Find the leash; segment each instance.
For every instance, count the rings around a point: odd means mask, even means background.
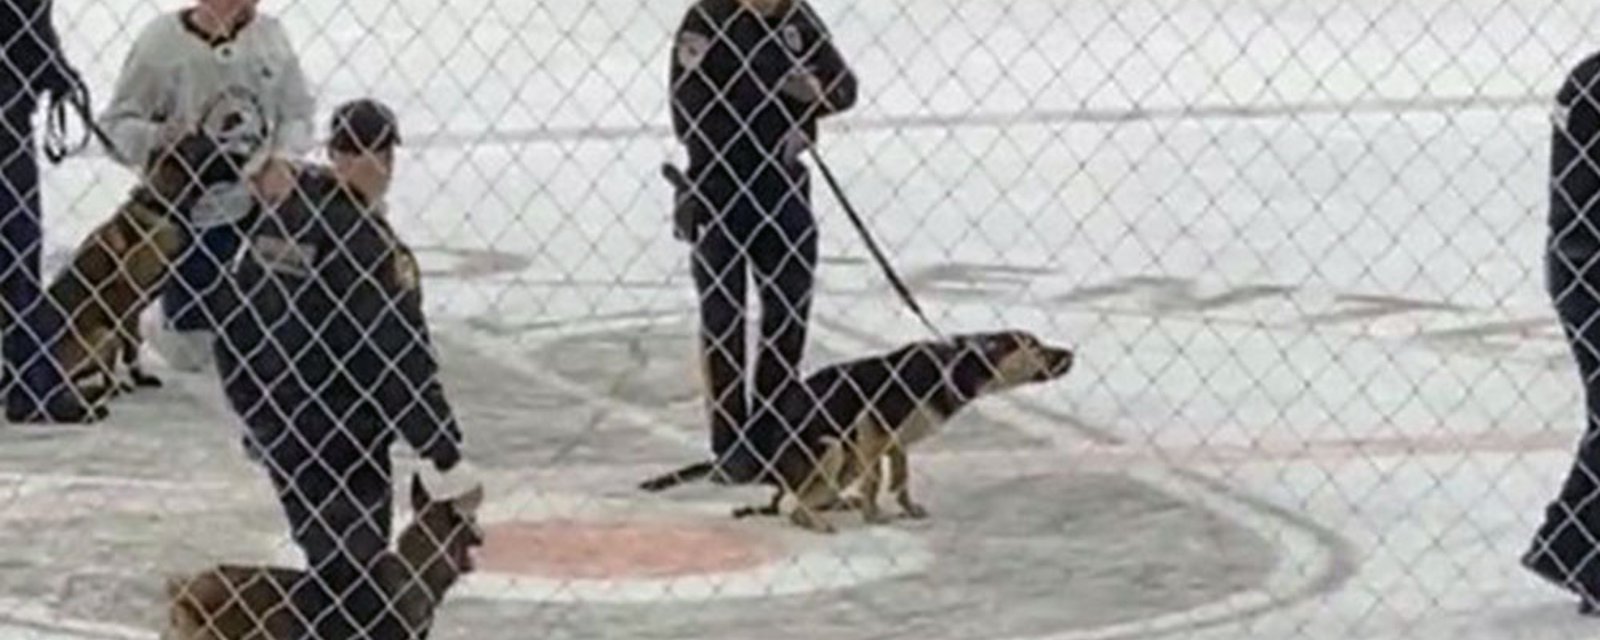
[[[869,250],[900,298],[935,338],[943,341],[947,338],[929,319],[909,289],[899,276],[879,246],[826,163],[816,150],[815,146],[809,146],[808,150],[814,163],[818,167],[830,189],[863,239]]]
[[[53,164],[58,164],[67,157],[80,152],[87,147],[91,137],[100,143],[108,155],[120,164],[128,164],[110,137],[96,122],[90,109],[90,98],[88,86],[79,82],[72,91],[61,97],[52,97],[47,116],[44,150],[47,158]],[[66,109],[70,105],[87,130],[76,143],[65,142],[68,127]]]

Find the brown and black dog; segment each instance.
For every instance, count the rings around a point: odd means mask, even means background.
[[[53,280],[46,292],[46,301],[60,317],[63,334],[50,347],[69,383],[76,387],[84,404],[99,418],[105,413],[99,402],[120,388],[114,376],[117,363],[126,365],[135,386],[159,386],[161,382],[138,366],[139,317],[159,293],[183,240],[179,220],[210,185],[237,180],[243,160],[223,153],[210,136],[191,134],[152,154],[144,179],[113,217],[93,230],[76,249],[69,264]],[[102,379],[98,386],[88,387],[84,383],[97,375]]]
[[[784,424],[752,425],[751,447],[761,459],[771,461],[761,481],[779,488],[771,505],[738,508],[734,517],[775,514],[784,495],[794,495],[797,505],[789,517],[796,524],[822,533],[834,530],[819,512],[840,504],[860,508],[867,521],[883,520],[876,501],[880,483],[880,464],[886,459],[890,468],[889,489],[909,517],[921,518],[927,514],[910,496],[907,448],[936,431],[938,427],[979,397],[1024,385],[1057,379],[1070,371],[1075,357],[1069,349],[1047,345],[1032,334],[1018,330],[956,336],[948,341],[916,342],[888,353],[824,367],[781,395],[776,418]],[[656,491],[715,474],[716,463],[706,460],[641,483],[645,491]],[[859,480],[860,499],[842,502],[841,492]]]
[[[476,515],[484,497],[482,487],[449,501],[434,501],[418,479],[413,476],[411,492],[414,519],[398,536],[397,551],[383,553],[374,564],[377,582],[392,598],[392,607],[404,638],[427,638],[436,610],[450,588],[474,569],[472,550],[485,542]],[[296,640],[304,635],[302,622],[290,603],[287,595],[305,575],[305,571],[263,566],[220,565],[195,575],[170,578],[167,584],[169,626],[162,640]]]

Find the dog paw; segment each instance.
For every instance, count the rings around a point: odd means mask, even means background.
[[[863,520],[870,525],[883,525],[891,523],[894,519],[888,514],[881,511],[874,510],[863,512]]]
[[[836,528],[830,523],[825,520],[814,516],[804,515],[803,512],[797,511],[791,515],[791,522],[796,525],[807,530],[821,534],[832,534],[836,533]]]
[[[921,520],[929,517],[929,511],[922,505],[912,502],[907,502],[902,504],[903,514],[905,518],[915,520]]]

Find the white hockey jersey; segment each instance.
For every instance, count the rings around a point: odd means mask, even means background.
[[[262,125],[259,138],[247,136],[263,147],[256,152],[296,157],[312,150],[315,106],[298,58],[280,23],[271,16],[257,14],[229,40],[215,44],[187,27],[181,10],[155,18],[141,31],[125,60],[110,102],[98,121],[125,160],[137,170],[157,143],[163,126],[170,122],[194,128],[210,106],[222,100],[221,112],[253,103],[253,113],[241,113],[247,123]],[[251,203],[247,189],[241,184],[215,187],[191,211],[191,222],[200,228],[235,221],[248,213]],[[219,119],[218,110],[212,110],[210,119]]]

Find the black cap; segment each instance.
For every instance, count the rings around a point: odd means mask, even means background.
[[[402,142],[396,117],[387,106],[373,99],[360,99],[341,104],[334,112],[330,123],[331,134],[329,145],[332,150],[348,153],[382,152]]]

